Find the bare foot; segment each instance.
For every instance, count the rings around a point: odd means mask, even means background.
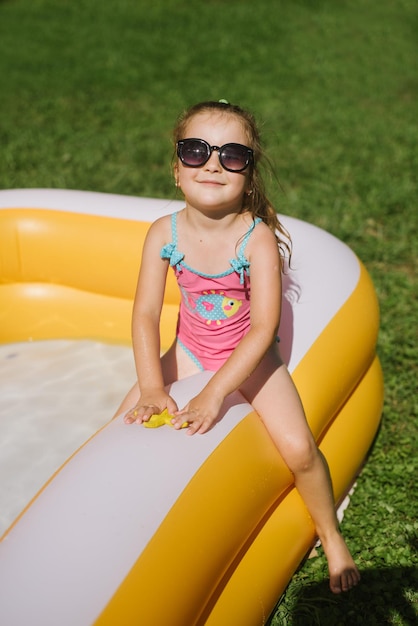
[[[338,594],[349,590],[353,587],[357,585],[360,580],[360,573],[353,559],[341,534],[337,531],[332,537],[327,539],[326,544],[323,540],[322,544],[327,558],[330,577],[330,588],[333,593]]]

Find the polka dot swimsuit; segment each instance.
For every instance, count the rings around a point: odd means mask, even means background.
[[[190,267],[184,260],[184,254],[177,249],[177,212],[172,217],[172,242],[164,246],[161,251],[161,258],[167,259],[174,270],[181,293],[181,300],[177,328],[177,340],[180,345],[201,370],[217,371],[227,359],[249,329],[250,325],[250,265],[244,254],[247,243],[255,227],[262,219],[256,219],[250,227],[243,239],[236,258],[230,260],[230,267],[223,273],[211,275],[201,273]]]

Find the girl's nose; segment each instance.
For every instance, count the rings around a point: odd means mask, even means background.
[[[211,171],[217,171],[222,169],[219,158],[219,153],[217,150],[213,150],[210,157],[207,162],[206,161],[205,167]]]

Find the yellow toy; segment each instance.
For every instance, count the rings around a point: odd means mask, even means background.
[[[174,416],[170,415],[166,409],[160,414],[153,414],[149,420],[143,422],[143,426],[147,428],[157,428],[166,425],[173,427],[171,421]],[[188,427],[188,423],[184,422],[181,427],[182,429]],[[136,415],[138,411],[134,411],[134,415]]]

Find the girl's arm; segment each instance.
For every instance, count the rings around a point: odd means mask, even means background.
[[[173,422],[177,429],[186,419],[190,424],[188,434],[203,433],[210,429],[217,420],[221,406],[226,396],[240,387],[254,371],[276,339],[280,320],[281,306],[281,275],[279,251],[274,235],[265,224],[259,224],[255,229],[247,247],[247,256],[251,265],[251,328],[222,367],[214,375],[200,394],[193,398]]]
[[[136,406],[127,413],[125,419],[127,423],[147,421],[155,413],[161,413],[166,407],[172,413],[178,409],[175,403],[165,390],[160,357],[160,334],[159,327],[168,267],[168,261],[160,258],[160,251],[163,245],[169,240],[168,219],[162,218],[151,225],[145,240],[133,310],[132,323],[132,337],[135,363],[140,393],[140,397]]]

